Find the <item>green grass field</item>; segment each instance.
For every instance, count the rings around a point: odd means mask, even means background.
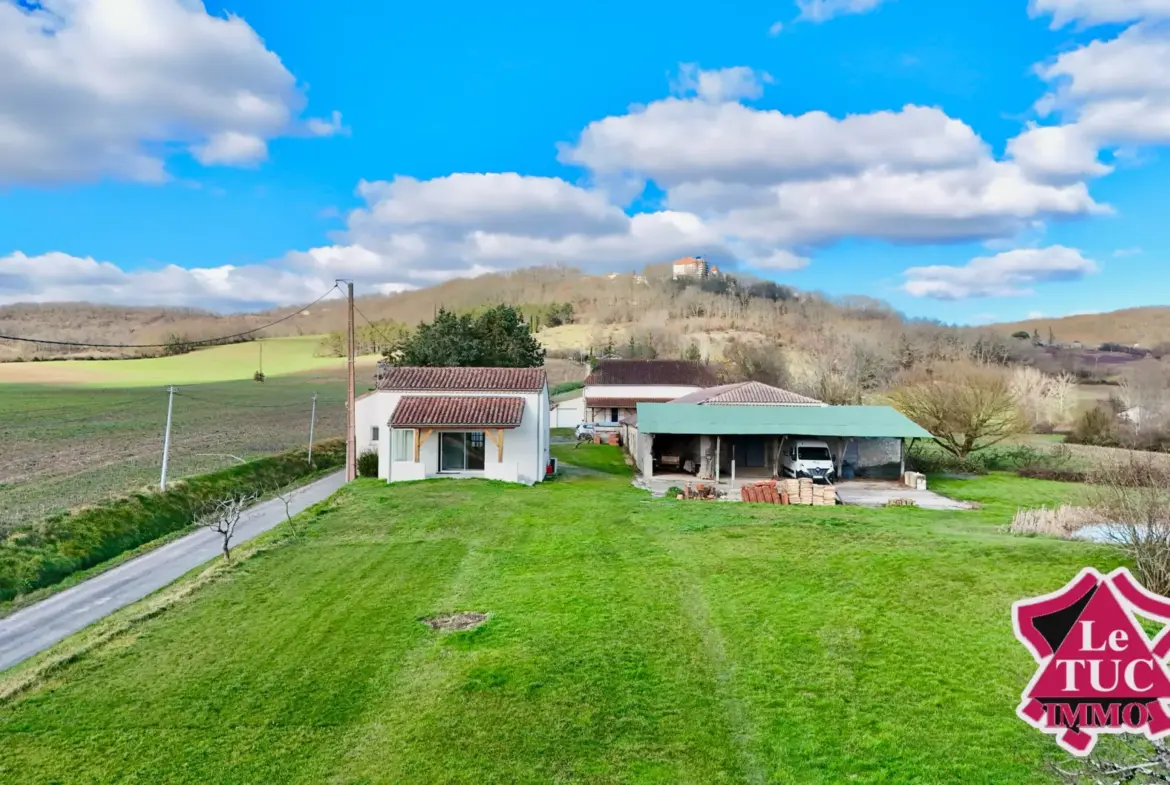
[[[344,358],[321,357],[316,354],[322,336],[302,336],[290,338],[277,338],[208,348],[178,356],[121,360],[69,360],[0,364],[0,383],[53,384],[73,384],[97,387],[125,387],[178,385],[250,380],[255,372],[261,369],[270,377],[314,371],[339,371],[347,366]],[[362,357],[362,367],[372,367],[375,357]]]
[[[1000,530],[1019,503],[1058,503],[1073,486],[1001,476],[936,483],[942,491],[984,502],[979,511],[781,507],[654,500],[620,475],[580,474],[530,488],[479,481],[444,480],[394,486],[362,480],[305,516],[306,536],[287,540],[285,528],[170,608],[47,676],[39,685],[0,706],[0,780],[26,783],[157,782],[224,783],[536,782],[781,783],[834,782],[1043,782],[1045,761],[1062,753],[1013,714],[1035,664],[1011,633],[1010,604],[1018,598],[1053,591],[1088,563],[1106,571],[1120,563],[1115,551],[1079,543],[1009,536]],[[470,632],[438,633],[420,622],[431,615],[463,610],[489,613],[487,625]],[[589,445],[557,454],[617,471],[616,448]],[[69,641],[9,675],[9,684],[79,644]],[[107,624],[128,623],[132,608]]]

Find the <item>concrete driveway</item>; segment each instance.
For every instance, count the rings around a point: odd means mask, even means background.
[[[36,654],[109,614],[149,595],[197,567],[221,555],[221,537],[207,530],[202,529],[151,551],[0,620],[0,670],[6,669]],[[276,499],[254,506],[239,523],[233,544],[242,543],[286,521],[284,501]],[[344,471],[340,471],[293,491],[289,511],[295,514],[331,496],[345,484]]]
[[[836,487],[839,501],[843,504],[872,507],[881,507],[895,499],[912,499],[919,508],[934,510],[969,510],[973,508],[971,504],[946,497],[928,490],[918,490],[907,487],[895,481],[852,480],[839,483]]]

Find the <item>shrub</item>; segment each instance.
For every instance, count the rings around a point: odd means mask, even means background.
[[[261,371],[257,370],[253,376],[253,381],[258,382],[264,382],[267,376]]]
[[[1097,446],[1118,446],[1118,430],[1116,420],[1113,414],[1103,407],[1093,407],[1085,411],[1076,421],[1072,431],[1067,438],[1069,443]]]
[[[146,543],[193,525],[198,512],[210,502],[234,493],[253,491],[265,492],[286,486],[320,468],[329,468],[344,465],[345,448],[342,440],[318,444],[314,450],[314,466],[310,468],[303,451],[283,453],[176,483],[165,491],[134,494],[14,529],[0,544],[0,601],[55,584],[72,574],[99,564]]]
[[[357,470],[359,475],[363,477],[377,477],[379,470],[379,459],[378,452],[374,450],[369,450],[359,455],[357,461]]]
[[[568,381],[552,386],[549,391],[550,397],[574,391],[578,389],[582,389],[584,386],[584,381]]]
[[[1017,470],[1018,476],[1026,478],[1075,483],[1088,483],[1092,481],[1092,476],[1090,472],[1075,468],[1038,465],[1023,467]]]
[[[937,448],[930,442],[916,441],[907,453],[907,466],[909,470],[925,474],[941,474],[954,473],[985,474],[990,471],[989,460],[997,454],[993,451],[969,454],[965,459],[960,459],[953,454]]]
[[[683,489],[677,486],[672,486],[666,490],[665,494],[665,498],[672,499],[676,499],[678,496],[683,495]]]

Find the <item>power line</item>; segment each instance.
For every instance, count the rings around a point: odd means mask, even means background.
[[[376,323],[371,320],[354,303],[354,309],[366,322],[388,345],[392,345],[395,342],[385,335],[377,325]]]
[[[287,315],[259,327],[237,333],[216,338],[187,341],[181,341],[184,346],[199,346],[217,344],[239,338],[245,337],[269,328],[293,318],[303,311],[314,306],[324,300],[338,287],[335,283],[328,291],[308,305],[295,309]],[[165,348],[173,344],[111,344],[53,340],[15,336],[0,334],[0,340],[49,345],[84,348],[115,348],[128,349]]]
[[[176,391],[175,396],[198,402],[215,405],[222,405],[236,408],[255,409],[276,409],[303,408],[303,402],[288,402],[280,404],[258,404],[244,403],[223,399],[218,400],[190,395],[189,393]],[[334,400],[318,399],[319,404],[344,403],[340,400]]]

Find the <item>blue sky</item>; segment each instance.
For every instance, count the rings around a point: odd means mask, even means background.
[[[883,298],[909,315],[970,323],[1168,303],[1170,278],[1163,210],[1170,123],[1170,0],[999,0],[993,3],[942,3],[931,0],[784,0],[738,2],[734,13],[686,0],[556,6],[536,2],[427,4],[161,0],[0,0],[0,302],[75,300],[196,305],[226,310],[312,300],[340,276],[355,278],[359,291],[392,291],[482,272],[558,261],[595,272],[628,270],[691,253],[802,288]]]

